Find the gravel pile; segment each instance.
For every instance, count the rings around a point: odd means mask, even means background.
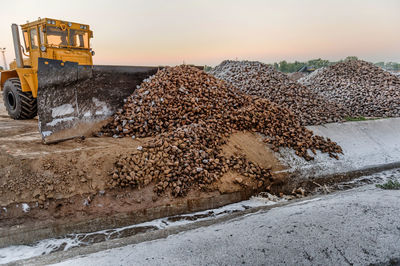
[[[277,104],[292,110],[300,120],[302,125],[315,125],[342,121],[347,115],[347,111],[339,104],[333,103],[302,85],[291,79],[285,74],[268,65],[259,62],[247,61],[234,61],[226,60],[212,70],[210,73],[219,78],[231,83],[240,89],[240,91],[249,95],[253,95],[265,98]]]
[[[147,143],[129,155],[121,157],[116,163],[110,183],[111,187],[140,187],[155,181],[155,192],[160,194],[168,190],[175,196],[184,196],[193,187],[203,188],[219,179],[227,171],[236,171],[247,177],[254,178],[260,188],[268,190],[271,184],[271,175],[269,169],[264,169],[247,160],[240,154],[227,158],[221,154],[221,147],[234,130],[249,130],[266,135],[265,141],[276,151],[281,147],[289,147],[295,150],[298,155],[308,160],[314,159],[310,154],[318,150],[328,153],[334,158],[343,151],[336,143],[318,136],[314,136],[312,132],[301,125],[293,113],[267,100],[242,94],[229,84],[193,67],[183,65],[161,70],[150,79],[144,82],[127,100],[122,110],[114,115],[112,121],[102,129],[105,135],[117,137],[153,137]]]
[[[325,68],[318,71],[305,78],[298,80],[312,90],[329,99],[335,102],[344,104],[350,112],[350,116],[379,117],[396,117],[400,115],[400,79],[387,71],[370,63],[359,60],[342,62]]]

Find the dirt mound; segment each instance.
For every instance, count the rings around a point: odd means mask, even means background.
[[[122,110],[114,115],[112,121],[102,129],[105,135],[117,137],[155,137],[129,155],[121,157],[116,163],[110,184],[114,187],[142,187],[152,182],[156,183],[155,191],[159,194],[171,189],[173,196],[184,195],[194,186],[201,188],[216,181],[229,170],[233,170],[245,176],[249,176],[259,181],[259,187],[268,190],[272,181],[269,169],[263,168],[247,160],[241,153],[229,157],[222,155],[221,148],[233,131],[240,130],[259,132],[266,136],[265,140],[276,151],[281,147],[289,147],[294,149],[298,155],[308,160],[314,159],[307,150],[314,152],[318,149],[335,157],[335,153],[341,153],[341,148],[335,143],[318,136],[313,136],[313,132],[301,126],[295,115],[287,109],[278,106],[265,99],[250,96],[240,93],[229,84],[193,67],[184,65],[176,67],[169,67],[162,70],[141,85],[127,100]]]
[[[341,62],[325,68],[298,81],[323,96],[335,102],[344,104],[350,112],[351,116],[380,117],[396,117],[400,115],[400,79],[394,75],[370,63],[359,60]]]
[[[302,125],[314,125],[342,121],[347,114],[346,110],[338,104],[330,102],[316,93],[312,91],[292,80],[285,74],[276,70],[272,67],[259,62],[245,61],[234,61],[226,60],[212,70],[210,73],[221,79],[231,83],[240,89],[240,91],[250,95],[253,95],[265,98],[277,104],[290,109],[298,116]]]

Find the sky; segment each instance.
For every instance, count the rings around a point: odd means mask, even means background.
[[[93,59],[95,64],[126,65],[175,65],[183,63],[215,66],[225,59],[254,60],[269,63],[283,60],[292,61],[302,61],[318,58],[337,60],[350,56],[355,56],[371,62],[386,61],[400,62],[400,0],[235,0],[73,0],[63,1],[51,0],[0,0],[6,4],[0,6],[0,47],[5,47],[8,63],[15,58],[10,27],[12,23],[23,24],[27,21],[33,21],[40,17],[47,17],[91,25],[94,35],[91,44],[96,54]]]

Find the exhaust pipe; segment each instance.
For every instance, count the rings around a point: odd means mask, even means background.
[[[18,68],[23,68],[24,66],[22,54],[22,52],[20,40],[18,25],[16,24],[12,24],[11,29],[12,27],[12,31],[14,47],[16,59],[16,64]]]

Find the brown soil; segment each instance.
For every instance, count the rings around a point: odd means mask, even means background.
[[[241,154],[245,154],[247,159],[255,163],[263,168],[270,169],[274,173],[273,176],[274,182],[276,185],[281,183],[285,181],[285,174],[279,172],[287,168],[279,162],[279,161],[272,150],[263,142],[263,138],[259,135],[255,133],[249,132],[237,132],[231,136],[227,144],[223,146],[223,151],[224,155],[228,156]]]
[[[79,194],[91,193],[97,191],[105,189],[105,184],[114,162],[117,156],[124,153],[136,146],[140,145],[140,141],[127,139],[95,138],[91,138],[81,141],[73,140],[50,146],[42,144],[40,138],[35,140],[30,140],[9,141],[3,144],[1,138],[0,141],[3,145],[0,157],[2,169],[0,171],[0,203],[2,206],[17,202],[29,202],[36,201],[41,205],[48,199],[56,199],[67,198]]]

